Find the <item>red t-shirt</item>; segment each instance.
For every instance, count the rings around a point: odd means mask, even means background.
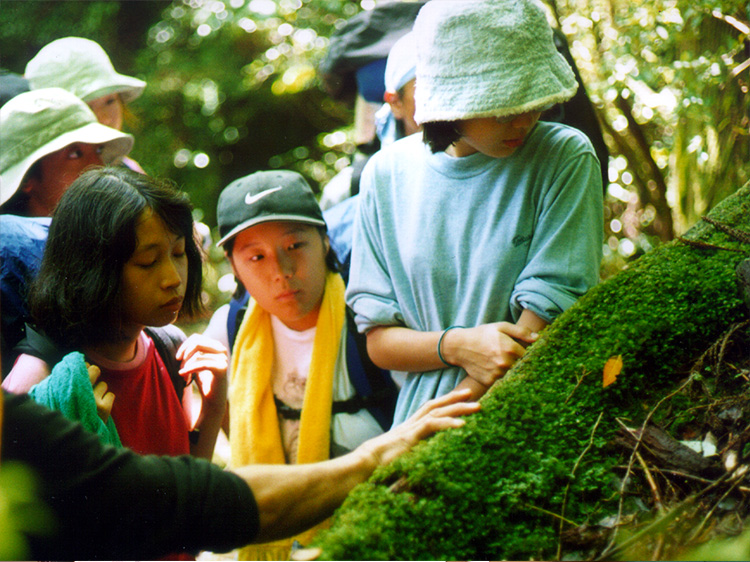
[[[142,333],[137,343],[135,359],[126,363],[117,363],[93,355],[87,359],[101,368],[100,380],[105,382],[115,398],[111,414],[123,445],[140,454],[152,454],[177,456],[190,453],[188,417],[170,379],[168,372],[152,341],[146,334]]]

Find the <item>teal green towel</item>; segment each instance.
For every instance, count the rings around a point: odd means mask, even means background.
[[[29,394],[35,401],[51,409],[58,410],[69,419],[80,422],[86,429],[98,435],[104,443],[122,447],[114,422],[110,416],[106,424],[101,419],[98,414],[95,399],[84,356],[78,352],[71,352],[55,365],[50,375],[42,381],[31,388]]]

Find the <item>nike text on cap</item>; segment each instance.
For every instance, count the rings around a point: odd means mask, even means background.
[[[326,226],[321,209],[309,185],[301,175],[295,172],[282,170],[257,172],[241,178],[229,184],[221,193],[217,207],[217,218],[220,236],[218,246],[222,246],[243,230],[260,223],[274,221],[287,221],[300,222],[317,226]]]

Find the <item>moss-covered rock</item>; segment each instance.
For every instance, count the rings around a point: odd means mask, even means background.
[[[748,316],[737,287],[735,268],[750,255],[750,243],[724,231],[721,224],[750,233],[750,183],[714,209],[709,216],[714,222],[700,221],[682,239],[659,247],[607,281],[595,287],[553,323],[519,363],[484,396],[482,412],[470,417],[463,428],[444,432],[415,448],[413,452],[378,470],[370,481],[356,488],[335,516],[334,524],[316,542],[324,550],[320,559],[409,559],[549,559],[556,554],[561,520],[566,525],[594,522],[617,511],[619,487],[611,467],[622,460],[608,447],[620,417],[638,423],[686,374],[680,370],[729,324]],[[624,364],[614,383],[603,388],[602,374],[606,361],[620,355]]]

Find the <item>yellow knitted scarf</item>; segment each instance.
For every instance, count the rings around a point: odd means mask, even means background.
[[[236,467],[251,464],[285,464],[285,459],[271,381],[274,347],[270,315],[251,299],[247,312],[238,331],[232,357],[232,382],[230,392],[230,438],[231,464]],[[334,373],[345,316],[344,282],[339,274],[329,272],[317,322],[309,373],[306,384],[300,423],[297,457],[298,464],[322,461],[330,457],[330,432]],[[297,537],[263,545],[251,545],[240,550],[240,560],[288,560],[292,542],[295,538],[303,544],[308,544],[314,533],[308,532]]]

